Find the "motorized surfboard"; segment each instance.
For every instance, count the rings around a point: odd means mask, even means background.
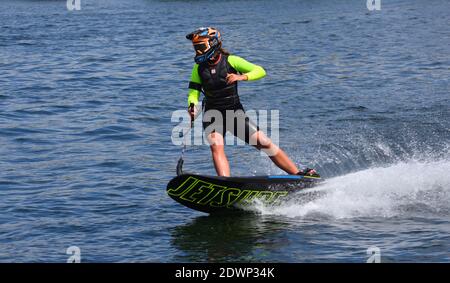
[[[277,175],[261,176],[239,177],[229,177],[207,176],[195,174],[182,173],[171,180],[167,186],[167,193],[171,198],[189,208],[208,213],[224,213],[241,211],[247,211],[249,206],[257,200],[262,202],[265,205],[274,205],[277,203],[289,198],[291,194],[307,188],[311,188],[321,181],[321,177],[316,177],[293,175]]]

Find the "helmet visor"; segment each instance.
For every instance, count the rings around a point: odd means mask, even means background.
[[[196,43],[193,45],[195,50],[196,54],[205,54],[210,48],[209,44],[205,42],[200,42],[202,43]]]

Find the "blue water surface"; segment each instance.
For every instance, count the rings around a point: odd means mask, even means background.
[[[416,0],[383,1],[380,11],[368,11],[365,0],[337,1],[268,1],[221,1],[81,0],[81,11],[68,11],[65,1],[22,1],[2,0],[0,6],[0,262],[66,262],[68,246],[79,246],[82,262],[365,262],[368,258],[367,249],[372,246],[380,248],[382,262],[450,262],[450,236],[450,28],[450,2],[445,0],[420,1]],[[328,181],[317,189],[321,195],[273,208],[260,206],[256,215],[215,217],[183,207],[166,195],[166,185],[173,176],[182,146],[172,144],[171,133],[177,123],[171,121],[173,111],[187,108],[187,86],[192,68],[194,52],[185,35],[200,26],[215,26],[222,32],[224,48],[266,69],[268,75],[260,81],[240,83],[241,100],[246,109],[279,111],[279,144],[299,166],[315,167]],[[283,174],[269,159],[249,146],[226,146],[233,176]],[[185,169],[205,174],[215,174],[208,145],[188,146],[185,156]]]

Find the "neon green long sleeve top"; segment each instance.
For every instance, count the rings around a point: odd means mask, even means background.
[[[249,81],[257,80],[262,78],[266,76],[266,72],[261,66],[253,64],[238,56],[232,55],[228,55],[228,63],[236,70],[242,74],[246,75]],[[200,91],[198,90],[189,88],[188,97],[188,105],[192,104],[197,105],[198,104],[200,95]],[[201,79],[198,73],[198,64],[195,64],[192,70],[190,81],[195,83],[202,84]]]

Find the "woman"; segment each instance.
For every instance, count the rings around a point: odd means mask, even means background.
[[[230,176],[230,170],[228,161],[224,151],[224,135],[228,130],[247,143],[254,145],[259,150],[263,150],[277,166],[289,174],[306,175],[320,177],[313,169],[299,170],[295,164],[290,160],[286,153],[271,141],[246,115],[238,95],[237,82],[257,80],[264,77],[266,73],[262,67],[251,63],[235,55],[231,55],[222,48],[221,36],[218,30],[208,27],[199,29],[187,35],[186,38],[192,41],[196,53],[194,65],[189,85],[188,104],[188,110],[192,119],[196,118],[198,110],[196,106],[199,101],[200,92],[204,92],[203,109],[203,126],[209,142],[216,171],[219,176]],[[239,125],[243,125],[246,134],[239,130]],[[220,115],[207,115],[211,113]]]

